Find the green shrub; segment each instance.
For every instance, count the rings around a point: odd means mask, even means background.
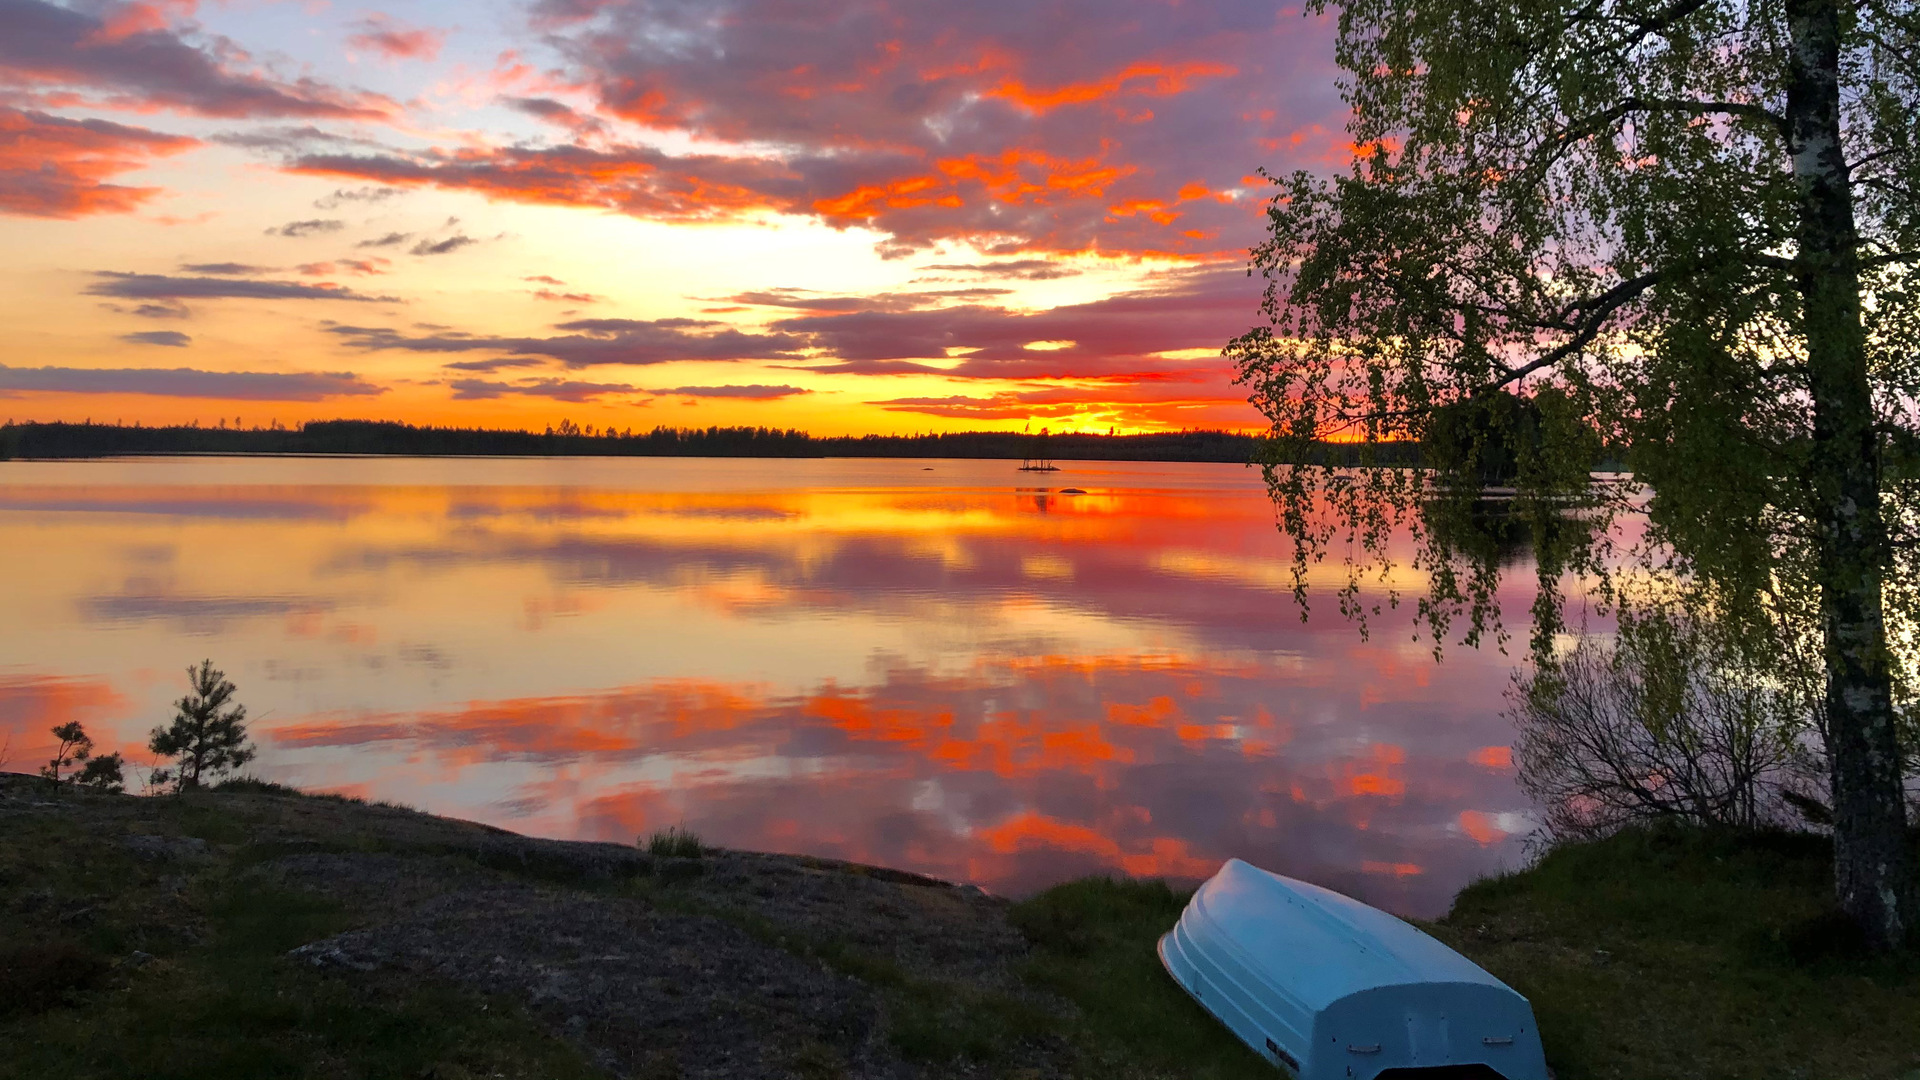
[[[212,786],[214,790],[235,793],[269,794],[290,796],[307,794],[298,789],[287,785],[265,780],[249,775],[239,775],[226,778]]]
[[[656,831],[647,837],[644,844],[645,849],[654,856],[667,857],[697,858],[703,855],[707,849],[696,834],[680,826],[671,826],[665,829]]]

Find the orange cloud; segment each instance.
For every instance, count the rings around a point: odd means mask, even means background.
[[[1108,722],[1130,726],[1161,727],[1168,726],[1168,722],[1181,718],[1183,714],[1170,697],[1164,695],[1153,698],[1142,707],[1120,702],[1110,702],[1105,706]]]
[[[0,716],[4,716],[10,728],[21,731],[54,726],[77,720],[84,721],[103,713],[124,708],[130,703],[105,680],[69,678],[54,676],[28,676],[0,681]]]
[[[1057,157],[1036,149],[1015,147],[996,155],[973,154],[936,160],[936,168],[955,181],[970,180],[980,183],[995,198],[1004,203],[1018,204],[1033,196],[1059,191],[1071,197],[1100,197],[1109,185],[1138,171],[1134,165],[1109,165],[1098,158],[1072,159]]]
[[[1140,213],[1158,224],[1169,224],[1182,215],[1179,211],[1171,209],[1164,201],[1152,199],[1132,199],[1108,206],[1108,213],[1114,218],[1130,217]]]
[[[38,112],[0,107],[0,213],[53,218],[75,218],[98,214],[131,212],[161,193],[160,188],[122,186],[106,182],[112,177],[145,167],[152,159],[177,154],[200,144],[197,140],[99,120],[74,120]]]
[[[1133,876],[1191,878],[1208,877],[1223,860],[1194,857],[1186,841],[1172,837],[1155,837],[1148,840],[1148,851],[1129,851],[1117,841],[1096,830],[1029,811],[1014,816],[992,827],[975,831],[974,836],[996,854],[1010,854],[1038,849],[1093,855]]]
[[[1005,204],[1044,203],[1055,193],[1068,198],[1100,197],[1111,184],[1137,171],[1135,166],[1106,164],[1097,158],[1070,160],[1027,148],[1013,148],[996,155],[976,154],[936,160],[937,175],[917,175],[858,187],[842,194],[813,201],[811,209],[831,222],[869,221],[888,210],[907,210],[930,206],[956,209],[967,204],[957,185],[967,181],[981,185],[990,197]]]
[[[1353,796],[1374,796],[1396,799],[1404,795],[1407,789],[1406,780],[1390,774],[1406,762],[1407,756],[1404,748],[1393,744],[1373,743],[1368,746],[1367,756],[1361,763],[1347,762],[1341,766],[1341,774],[1336,779],[1336,789],[1343,794]]]
[[[1469,761],[1482,767],[1498,770],[1507,770],[1513,767],[1511,747],[1505,746],[1486,746],[1473,751],[1469,756]]]
[[[935,196],[922,194],[940,186],[940,179],[930,176],[918,176],[876,185],[864,185],[840,196],[816,200],[812,205],[815,210],[828,219],[866,219],[877,215],[882,207],[898,209],[922,206],[938,201]],[[947,205],[961,205],[958,196],[949,194],[941,197],[949,201]]]
[[[933,728],[950,728],[953,721],[951,713],[943,712],[929,716],[912,710],[890,709],[874,709],[868,699],[832,693],[811,698],[802,708],[802,714],[823,720],[857,738],[925,745]]]
[[[70,722],[93,723],[126,711],[131,703],[105,680],[39,676],[0,679],[0,746],[11,761],[3,767],[29,772],[44,761],[54,745],[49,729]],[[105,732],[93,731],[103,753],[109,750]]]
[[[1367,860],[1361,863],[1362,873],[1373,875],[1389,875],[1397,877],[1416,876],[1425,873],[1424,867],[1416,863]]]
[[[600,207],[661,221],[688,223],[736,220],[757,211],[796,211],[790,199],[769,194],[780,168],[757,160],[694,156],[675,157],[647,147],[615,147],[603,150],[570,146],[553,148],[522,147],[474,148],[430,152],[416,157],[319,154],[302,157],[284,167],[293,173],[377,181],[394,186],[432,185],[476,191],[490,198],[551,205]]]
[[[1067,84],[1048,90],[1030,88],[1023,80],[1007,79],[984,95],[1009,100],[1034,113],[1043,114],[1062,106],[1084,104],[1123,94],[1150,96],[1169,96],[1186,91],[1197,78],[1228,76],[1237,73],[1232,66],[1208,62],[1196,62],[1168,65],[1147,61],[1132,63],[1115,74],[1093,81]]]
[[[1505,839],[1509,834],[1497,826],[1495,817],[1484,812],[1472,810],[1463,810],[1458,817],[1458,823],[1462,831],[1476,843],[1484,847],[1493,845]]]

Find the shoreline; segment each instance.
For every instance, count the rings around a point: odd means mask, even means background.
[[[540,839],[406,808],[246,781],[175,797],[108,795],[0,773],[0,1030],[19,1053],[0,1063],[0,1077],[340,1075],[677,1078],[1140,1077],[1250,1078],[1276,1075],[1161,972],[1152,944],[1179,915],[1187,896],[1160,881],[1082,878],[1017,902],[925,875],[834,860],[709,849],[683,835],[654,854],[636,845]],[[1851,949],[1832,918],[1824,839],[1801,834],[1724,835],[1665,829],[1551,850],[1532,868],[1469,885],[1444,918],[1416,923],[1531,999],[1558,1078],[1912,1078],[1920,1061],[1920,955],[1879,959]]]
[[[490,457],[684,457],[779,459],[819,458],[908,459],[1186,461],[1245,464],[1255,459],[1265,436],[1209,430],[1136,434],[1031,434],[999,430],[903,435],[817,436],[798,430],[747,428],[584,430],[568,423],[544,431],[418,426],[382,421],[334,420],[309,422],[297,428],[202,427],[194,425],[152,427],[97,423],[37,422],[0,424],[0,459],[65,460],[104,457],[172,455]]]

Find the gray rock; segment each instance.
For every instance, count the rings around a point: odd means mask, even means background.
[[[206,841],[199,838],[145,834],[123,837],[122,844],[137,857],[155,862],[192,861],[206,858],[211,854]]]
[[[357,956],[345,949],[335,938],[295,948],[288,953],[289,957],[307,962],[318,968],[335,968],[364,973],[375,971],[380,966],[377,961]]]
[[[355,930],[292,950],[291,956],[323,968],[362,973],[385,969],[451,980],[483,992],[516,995],[538,1015],[626,1074],[636,1072],[666,1054],[688,1080],[705,1077],[785,1077],[792,1046],[819,1043],[856,1062],[873,1056],[870,1036],[881,1016],[871,988],[752,937],[717,918],[658,912],[639,899],[515,887],[450,895],[426,902],[396,922]],[[895,1070],[890,1059],[851,1075],[887,1076]]]

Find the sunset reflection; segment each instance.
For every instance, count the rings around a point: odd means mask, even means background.
[[[263,777],[407,803],[545,835],[622,840],[680,823],[725,846],[822,854],[913,869],[1016,894],[1097,870],[1197,879],[1232,854],[1404,911],[1432,914],[1469,878],[1518,863],[1529,822],[1514,783],[1500,703],[1511,661],[1497,653],[1455,650],[1439,665],[1407,625],[1378,625],[1367,642],[1338,617],[1301,622],[1290,599],[1284,551],[1256,472],[1220,465],[1071,464],[1042,490],[1001,462],[573,462],[333,462],[320,483],[298,462],[211,461],[12,465],[0,493],[0,531],[20,557],[18,618],[0,632],[12,664],[0,670],[0,707],[16,770],[40,752],[48,725],[78,717],[137,761],[187,662],[211,655],[236,679],[257,722]]]

